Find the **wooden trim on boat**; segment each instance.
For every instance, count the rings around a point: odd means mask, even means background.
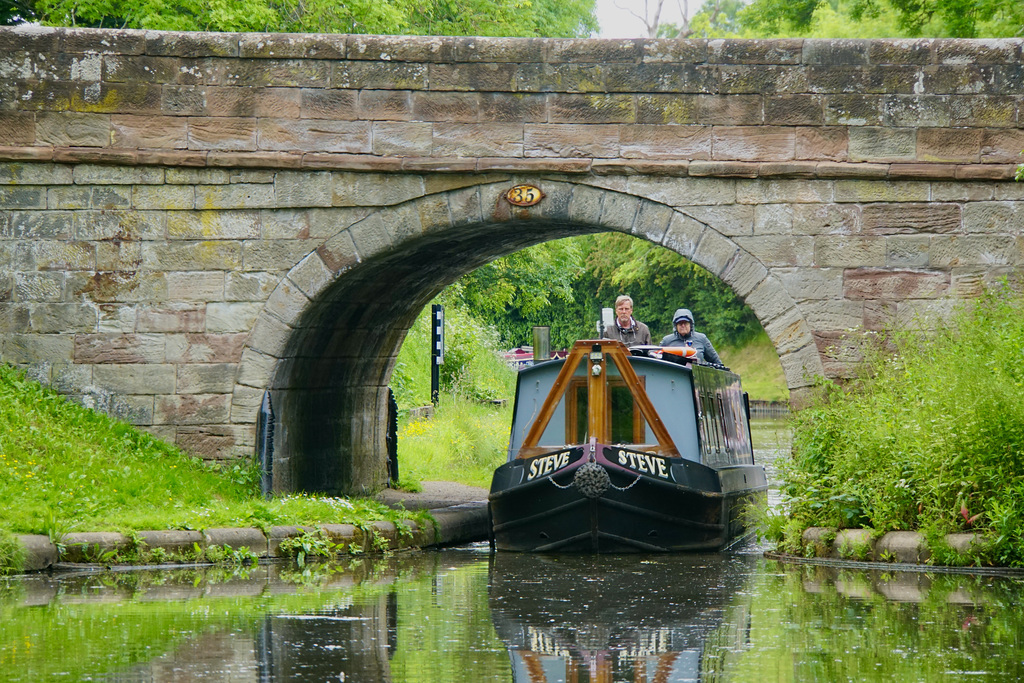
[[[539,440],[570,386],[574,384],[574,375],[580,363],[587,358],[588,418],[588,436],[604,443],[611,442],[611,421],[607,365],[609,360],[613,361],[625,386],[634,399],[634,404],[653,431],[658,445],[651,451],[671,457],[679,457],[678,449],[645,391],[644,382],[638,377],[631,364],[628,348],[619,341],[605,339],[577,341],[572,347],[541,408],[538,415],[524,439],[516,458],[528,458],[550,450],[538,447]],[[594,374],[594,365],[601,365],[601,372]],[[600,360],[595,357],[598,351],[601,356]],[[566,415],[567,422],[574,416]]]

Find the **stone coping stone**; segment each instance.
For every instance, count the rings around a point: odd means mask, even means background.
[[[147,531],[139,532],[138,538],[150,548],[162,548],[171,552],[192,551],[197,544],[200,548],[205,547],[203,532],[198,531],[182,530],[162,530],[158,531]]]
[[[490,535],[489,518],[486,503],[470,503],[432,511],[437,525],[428,520],[421,524],[409,519],[399,523],[407,528],[410,533],[400,532],[395,523],[383,521],[372,522],[369,527],[386,540],[389,549],[420,548],[456,545],[486,540]],[[268,535],[256,528],[223,528],[200,531],[166,530],[137,532],[136,537],[150,548],[163,548],[169,551],[193,550],[196,544],[201,548],[226,545],[234,549],[247,547],[261,558],[281,557],[279,546],[282,541],[316,529],[312,526],[273,526]],[[104,554],[129,550],[135,545],[133,539],[118,532],[86,532],[66,535],[63,542],[64,553],[60,554],[56,545],[45,535],[17,535],[25,551],[25,572],[35,572],[72,564],[89,564],[102,563]],[[352,524],[325,524],[320,527],[331,540],[347,549],[352,544],[359,544],[364,551],[375,549],[366,547],[363,531]]]
[[[802,533],[803,546],[814,549],[814,557],[882,562],[886,561],[911,564],[926,564],[932,556],[923,533],[910,531],[890,531],[877,538],[871,529],[837,529],[822,527],[810,527]],[[984,547],[987,542],[985,536],[979,533],[955,533],[945,535],[945,541],[955,552],[964,553]]]
[[[258,556],[266,556],[269,548],[268,540],[261,530],[256,528],[216,528],[207,530],[203,534],[205,546],[226,546],[236,550],[244,547],[249,549]]]

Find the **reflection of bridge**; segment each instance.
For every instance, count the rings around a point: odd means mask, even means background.
[[[631,233],[677,251],[717,275],[750,305],[774,342],[794,398],[799,399],[815,374],[846,375],[858,357],[840,341],[844,331],[946,310],[997,277],[1019,270],[1024,255],[1024,194],[1010,179],[1024,141],[1019,43],[1012,41],[583,41],[211,34],[0,28],[0,184],[0,332],[3,360],[28,367],[38,378],[209,458],[252,453],[258,402],[270,388],[282,427],[275,431],[274,488],[358,492],[385,481],[386,389],[397,350],[417,313],[442,287],[490,259],[553,238],[610,230]],[[516,208],[501,198],[514,184],[537,185],[547,195],[536,207]]]

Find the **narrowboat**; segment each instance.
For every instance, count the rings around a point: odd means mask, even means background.
[[[496,549],[527,552],[575,552],[600,553],[709,551],[722,549],[744,532],[744,506],[766,493],[767,483],[763,467],[754,463],[749,424],[749,403],[738,376],[723,367],[700,363],[692,356],[693,350],[679,347],[627,347],[615,339],[577,341],[565,359],[542,362],[519,370],[507,462],[495,470],[488,499],[493,543]]]

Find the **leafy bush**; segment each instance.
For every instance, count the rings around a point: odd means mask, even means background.
[[[864,343],[866,374],[845,386],[822,380],[814,404],[794,416],[793,457],[782,465],[785,501],[790,515],[805,526],[869,526],[879,530],[921,530],[935,535],[961,531],[983,531],[995,537],[985,560],[1013,566],[1024,566],[1024,402],[1020,401],[1024,380],[1024,296],[1006,284],[956,312],[937,332],[898,331]]]

